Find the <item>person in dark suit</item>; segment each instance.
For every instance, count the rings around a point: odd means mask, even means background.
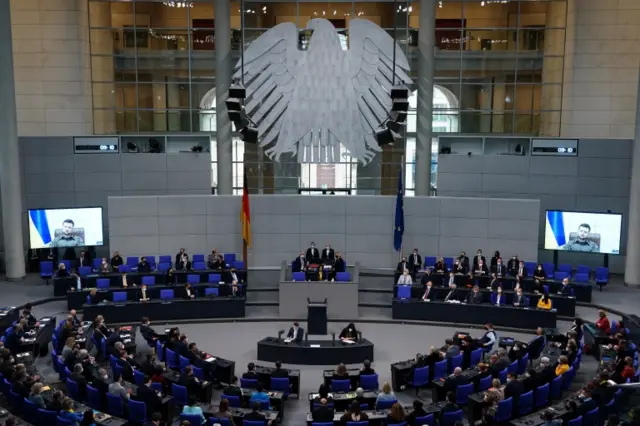
[[[174,351],[179,355],[184,356],[188,351],[188,340],[186,335],[182,334],[179,338],[175,345],[175,347]]]
[[[155,390],[151,388],[151,377],[145,374],[144,379],[144,385],[138,386],[136,394],[134,399],[141,402],[144,402],[146,405],[148,415],[155,412],[159,412],[162,407],[162,399]]]
[[[457,260],[461,266],[462,265],[465,269],[465,270],[469,270],[469,259],[464,251],[462,251],[457,259]]]
[[[442,274],[446,274],[448,272],[446,263],[445,263],[443,258],[439,257],[436,262],[434,266],[433,271],[436,273]]]
[[[413,278],[414,277],[415,278],[416,273],[419,271],[422,265],[422,258],[419,253],[417,248],[415,248],[412,253],[409,257],[408,262],[409,270]]]
[[[97,377],[94,377],[92,381],[92,386],[96,389],[103,395],[108,393],[108,389],[110,382],[109,374],[104,368],[99,368]]]
[[[476,270],[480,264],[481,261],[483,263],[481,264],[486,264],[486,258],[483,256],[481,248],[477,250],[477,254],[473,259],[473,269]]]
[[[158,339],[159,335],[152,329],[150,325],[150,321],[148,317],[143,317],[141,323],[139,330],[140,329],[141,334],[146,341],[153,341]]]
[[[339,251],[336,255],[335,260],[329,273],[329,277],[331,280],[335,280],[335,279],[337,272],[346,272],[346,264]]]
[[[427,415],[427,413],[424,409],[424,405],[422,401],[418,400],[414,400],[412,405],[413,409],[411,413],[405,418],[409,426],[422,426],[421,424],[417,424],[416,418],[423,417]]]
[[[199,380],[193,375],[193,371],[191,366],[186,366],[184,369],[184,374],[181,374],[179,379],[180,385],[185,386],[189,394],[193,394],[201,389],[201,384]]]
[[[491,272],[496,274],[497,277],[503,277],[507,275],[507,268],[502,262],[502,260],[503,259],[499,258],[496,260],[496,264],[491,266]]]
[[[306,254],[306,258],[309,263],[315,263],[319,261],[320,259],[320,255],[319,250],[315,247],[315,243],[311,241],[310,247],[307,249]]]
[[[542,357],[540,365],[541,368],[535,378],[537,383],[535,383],[536,387],[549,383],[555,378],[555,367],[550,364],[550,360],[546,357]]]
[[[16,379],[13,383],[13,391],[18,394],[23,398],[28,398],[30,394],[30,387],[31,387],[28,383],[28,377],[26,371],[22,370],[21,371],[17,371],[15,375]]]
[[[536,330],[536,335],[527,345],[527,349],[530,359],[534,359],[535,356],[542,351],[542,349],[545,345],[544,331],[540,326]]]
[[[243,420],[254,421],[261,421],[265,422],[266,418],[264,414],[260,413],[260,403],[256,401],[255,400],[252,404],[251,402],[251,406],[252,412],[248,413],[243,416]],[[273,425],[271,420],[266,423],[269,426]]]
[[[275,368],[271,373],[271,377],[276,378],[285,378],[289,377],[289,371],[286,369],[282,368],[282,365],[281,361],[276,361],[275,364]]]
[[[505,368],[502,363],[499,362],[499,358],[496,354],[492,354],[489,359],[489,363],[488,368],[493,378],[498,378],[503,369]]]
[[[151,271],[151,266],[147,260],[145,256],[144,256],[140,258],[140,262],[138,264],[138,272],[143,273],[147,273]]]
[[[515,272],[515,276],[518,276],[522,278],[526,278],[527,276],[527,271],[525,267],[524,261],[520,260],[517,267]]]
[[[512,276],[516,276],[519,263],[519,258],[515,255],[510,258],[507,264],[507,269],[508,273]]]
[[[517,379],[515,373],[509,373],[507,377],[507,383],[504,390],[504,398],[506,399],[512,397],[513,407],[518,407],[519,398],[521,394],[525,392],[523,383]]]
[[[466,267],[461,261],[457,260],[456,260],[453,266],[451,273],[458,275],[462,275],[466,274],[468,271],[467,265]]]
[[[396,273],[397,274],[402,274],[404,271],[409,269],[409,265],[405,256],[404,255],[401,259],[401,261],[397,264]]]
[[[300,327],[298,322],[294,322],[292,328],[291,326],[286,336],[286,339],[292,339],[290,340],[296,343],[300,343],[303,341],[304,335],[304,329]]]
[[[299,256],[294,260],[292,268],[292,272],[303,272],[306,270],[307,266],[307,262],[303,252],[300,252]]]
[[[518,307],[522,307],[526,306],[526,298],[523,294],[521,287],[520,289],[516,290],[516,292],[513,297],[512,302],[513,306]]]
[[[152,413],[152,414],[150,418],[151,420],[143,424],[143,426],[160,426],[161,420],[162,422],[162,417],[161,413],[157,412]]]
[[[544,269],[542,264],[538,264],[533,274],[533,277],[536,279],[541,280],[545,280],[547,275],[546,276],[546,272]]]
[[[117,362],[119,366],[123,368],[122,376],[124,380],[129,381],[134,381],[134,376],[132,362],[129,358],[126,351],[122,350],[120,353],[120,356]]]
[[[177,270],[191,269],[191,263],[189,259],[189,257],[184,248],[181,248],[179,252],[175,257],[175,261],[174,265]]]
[[[371,361],[367,359],[363,361],[363,367],[360,372],[360,375],[371,375],[375,374],[375,370],[371,367]]]
[[[494,254],[490,261],[490,265],[491,271],[498,264],[498,260],[502,261],[501,260],[500,252],[496,250],[495,252],[494,250]]]
[[[22,325],[16,324],[12,332],[6,337],[5,346],[11,353],[11,354],[16,355],[21,352],[21,347],[24,340],[23,335],[23,330]]]
[[[453,372],[450,376],[446,378],[445,383],[445,388],[446,390],[455,392],[456,388],[459,386],[465,385],[470,383],[468,378],[462,374],[462,368],[456,367]]]
[[[236,396],[240,397],[242,396],[242,392],[240,387],[238,387],[238,379],[236,376],[232,376],[231,381],[231,382],[228,387],[224,388],[224,392],[223,393],[228,396]]]
[[[117,272],[120,266],[124,263],[123,260],[118,251],[115,251],[110,261],[110,263],[113,270]]]
[[[472,292],[468,293],[467,297],[465,300],[466,303],[471,304],[481,304],[483,301],[483,295],[480,293],[478,284],[477,286],[476,284],[473,288]]]
[[[574,292],[570,284],[569,283],[569,279],[565,277],[562,281],[562,284],[559,290],[558,289],[558,294],[565,296],[573,296]]]
[[[328,407],[327,400],[323,398],[319,401],[319,406],[312,411],[312,418],[314,422],[318,422],[323,423],[333,422],[334,410]]]
[[[328,243],[327,243],[325,248],[322,252],[321,259],[323,263],[331,263],[334,261],[335,257],[335,253]]]
[[[489,274],[489,271],[485,263],[481,258],[475,266],[474,267],[473,274],[476,276],[485,276]],[[473,258],[476,259],[478,258]]]
[[[442,420],[442,416],[446,413],[455,412],[459,410],[460,409],[455,402],[455,392],[449,391],[446,395],[446,403],[442,408],[439,414],[440,414],[440,420]]]
[[[201,353],[197,347],[196,343],[193,342],[188,344],[188,349],[186,353],[182,355],[184,357],[190,360],[191,364],[194,365],[201,359]]]
[[[456,284],[452,284],[449,286],[450,290],[446,296],[445,297],[444,301],[449,301],[458,300],[458,296],[456,288],[457,287]]]
[[[23,311],[19,319],[20,320],[25,320],[28,327],[31,328],[35,326],[38,321],[37,320],[37,319],[32,313],[33,308],[31,303],[27,303],[24,307]]]
[[[80,394],[83,398],[86,394],[87,379],[83,373],[84,372],[83,368],[81,364],[74,364],[73,371],[69,377],[69,379],[76,383]]]
[[[242,378],[247,379],[258,379],[258,375],[255,371],[255,365],[252,361],[247,366],[247,372],[243,373]]]
[[[76,266],[77,268],[84,267],[91,267],[91,261],[90,256],[84,251],[80,253],[80,257],[78,258],[76,262]]]

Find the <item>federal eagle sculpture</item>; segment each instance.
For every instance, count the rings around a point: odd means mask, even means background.
[[[244,66],[240,60],[235,68],[234,81],[241,83],[244,71],[244,83],[246,90],[245,113],[257,127],[260,145],[269,157],[277,161],[282,154],[289,153],[296,155],[299,162],[332,163],[340,162],[340,144],[344,145],[352,157],[366,165],[381,150],[375,135],[387,118],[392,108],[391,90],[394,85],[410,84],[409,64],[402,50],[396,45],[394,66],[394,39],[372,21],[356,18],[349,21],[348,35],[349,47],[347,51],[342,50],[340,36],[330,21],[318,18],[309,20],[306,27],[313,30],[307,51],[298,50],[298,30],[293,23],[282,23],[268,30],[253,42],[244,53]]]

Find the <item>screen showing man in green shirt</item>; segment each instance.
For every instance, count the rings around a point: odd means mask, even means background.
[[[83,246],[84,242],[82,238],[78,235],[74,235],[74,228],[75,224],[72,219],[65,219],[62,224],[62,232],[59,236],[58,234],[51,243],[51,247],[60,247],[64,248],[69,247],[76,247]]]

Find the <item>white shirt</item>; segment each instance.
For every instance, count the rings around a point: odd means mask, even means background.
[[[519,266],[518,275],[523,275],[523,268],[525,268],[521,266],[520,268]]]
[[[404,274],[400,276],[398,280],[398,284],[404,285],[408,285],[412,284],[412,279],[410,275],[404,275]]]
[[[455,278],[456,277],[450,276],[449,281],[449,285],[454,284]]]
[[[501,300],[501,296],[503,295],[499,294],[496,297],[496,305],[499,305]]]
[[[500,276],[502,273],[502,264],[497,264],[497,272]]]
[[[491,330],[486,332],[483,338],[485,337],[488,339],[486,343],[483,345],[486,347],[491,347],[495,344],[496,340],[496,335],[495,331]]]
[[[293,333],[292,337],[294,340],[297,336],[298,330],[300,328],[296,327],[293,327]]]
[[[238,280],[236,275],[235,272],[231,272],[232,280],[232,281],[236,281],[237,282]]]

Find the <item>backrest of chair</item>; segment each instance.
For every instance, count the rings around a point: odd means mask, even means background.
[[[190,365],[190,360],[180,355],[179,356],[179,365],[181,369],[185,367]]]
[[[120,266],[118,270],[122,273],[125,272],[127,273],[132,272],[132,268],[135,266],[124,264]]]
[[[271,377],[270,382],[272,391],[273,390],[281,391],[287,393],[288,393],[290,389],[289,388],[289,379],[288,377],[278,378]]]
[[[335,392],[348,392],[350,389],[350,379],[340,380],[333,379],[331,382],[331,390]]]
[[[68,272],[69,271],[71,270],[71,260],[65,259],[60,262],[64,264]]]
[[[558,280],[563,280],[563,279],[568,277],[569,275],[569,273],[562,271],[556,271],[554,274],[554,279],[560,281]]]
[[[527,368],[527,364],[529,359],[529,355],[525,354],[523,357],[518,360],[518,367],[517,374],[520,375],[525,373]]]
[[[445,360],[437,362],[434,365],[433,378],[434,380],[438,380],[446,376],[447,362],[446,358]]]
[[[444,257],[443,260],[445,264],[449,270],[453,267],[454,261],[452,257]]]
[[[535,270],[537,266],[536,262],[529,261],[525,261],[524,264],[528,275],[532,275]]]
[[[159,263],[157,267],[158,272],[166,272],[170,269],[171,265],[170,263]]]
[[[208,282],[211,283],[219,283],[221,280],[222,282],[221,275],[222,274],[213,273],[215,274],[208,274]]]
[[[56,422],[57,412],[49,410],[42,409],[38,409],[36,416],[38,425],[54,425]]]
[[[578,265],[576,269],[576,271],[577,273],[588,274],[590,273],[590,267],[586,265]]]
[[[589,281],[589,277],[587,273],[576,273],[573,280],[576,282],[581,283],[585,283]]]
[[[376,407],[378,410],[382,409],[386,409],[390,408],[393,404],[397,402],[397,400],[393,399],[395,400],[381,400],[376,403]]]
[[[127,292],[113,292],[112,295],[112,301],[115,302],[122,302],[127,300]]]
[[[71,421],[66,419],[59,416],[56,416],[56,425],[59,426],[73,426],[74,423]]]
[[[416,425],[424,425],[435,426],[435,418],[433,414],[428,414],[430,415],[420,417],[416,417],[415,422]]]
[[[453,370],[457,367],[462,367],[463,359],[463,354],[459,354],[461,355],[454,356],[450,358],[449,357],[450,363],[450,371],[453,372]]]
[[[242,378],[240,379],[241,387],[243,388],[254,389],[256,388],[258,384],[258,380],[256,379],[252,379]]]
[[[160,298],[164,300],[173,299],[174,297],[174,290],[170,289],[165,289],[160,291]]]
[[[265,421],[255,421],[243,420],[242,425],[245,426],[263,426],[265,425]]]
[[[557,270],[558,271],[564,272],[568,274],[570,274],[572,270],[572,266],[569,264],[559,264]]]
[[[468,398],[471,393],[473,393],[474,389],[474,383],[470,383],[466,385],[461,385],[456,387],[456,403],[461,404],[465,404],[468,402]]]
[[[209,420],[208,424],[209,426],[213,426],[215,424],[219,424],[222,426],[230,426],[230,422],[229,419],[225,418],[218,418],[210,417]]]
[[[401,285],[397,287],[398,289],[398,293],[397,297],[400,299],[410,299],[411,297],[411,286],[405,285]]]
[[[575,368],[571,367],[561,376],[562,378],[562,387],[561,385],[562,390],[568,390],[571,386],[571,384],[575,375]]]
[[[608,279],[608,276],[609,272],[607,267],[597,267],[595,271],[595,274],[596,280],[604,280]]]
[[[172,395],[178,404],[185,405],[188,403],[188,397],[187,388],[184,386],[179,385],[175,383],[172,383],[171,386],[172,391]]]
[[[209,288],[205,288],[205,296],[218,296],[219,294],[219,289],[216,287],[207,287]]]
[[[107,412],[112,415],[121,416],[124,412],[124,407],[123,402],[120,396],[109,393],[106,394],[107,402]]]
[[[332,422],[313,422],[312,421],[311,426],[334,426],[334,423]],[[317,408],[315,402],[314,404],[314,409]]]
[[[40,273],[47,275],[45,274],[51,275],[53,272],[53,262],[51,261],[41,261],[40,264]]]
[[[520,395],[518,402],[519,414],[523,415],[528,413],[532,411],[533,407],[533,391],[529,391]]]
[[[349,282],[351,279],[350,273],[348,272],[338,272],[337,271],[335,280],[341,282]]]
[[[137,256],[128,256],[126,259],[126,265],[133,266],[137,266],[139,259]]]
[[[549,392],[550,388],[548,383],[541,386],[537,387],[535,394],[535,406],[538,407],[545,405],[546,405],[549,399]]]
[[[74,399],[78,399],[77,398],[79,392],[79,388],[76,382],[72,380],[69,378],[67,378],[66,383],[68,389],[70,393]]]
[[[193,265],[193,269],[197,271],[202,271],[206,270],[206,263],[204,262],[194,262]]]
[[[472,351],[470,355],[470,367],[474,367],[479,364],[482,359],[482,355],[483,355],[482,349],[479,348]]]
[[[145,285],[150,286],[155,285],[156,279],[155,281],[155,276],[143,276],[142,279],[142,284]]]
[[[196,414],[189,414],[181,413],[180,416],[180,420],[183,421],[188,421],[190,425],[191,426],[198,426],[202,425],[202,418],[200,415]]]
[[[360,375],[360,387],[361,387],[366,390],[377,390],[379,387],[379,378],[378,374],[372,374],[370,375]]]
[[[479,380],[479,390],[482,391],[487,390],[491,387],[493,378],[491,375],[489,375]]]
[[[171,367],[179,366],[177,358],[176,352],[167,348],[166,347],[165,352],[166,364]]]
[[[501,421],[505,421],[510,419],[512,415],[512,406],[513,401],[511,397],[498,402],[498,404],[496,416],[496,420]]]
[[[28,419],[35,420],[35,417],[37,413],[38,407],[32,402],[27,398],[23,398],[23,410],[25,414]]]
[[[192,258],[193,262],[203,262],[205,261],[205,257],[204,254],[194,254]]]
[[[239,261],[237,260],[232,263],[232,265],[233,267],[238,270],[244,270],[245,268],[245,262],[243,261]]]
[[[94,409],[98,410],[102,410],[102,398],[99,390],[95,388],[90,385],[87,385],[86,390],[87,401],[89,406]]]
[[[425,267],[431,266],[435,266],[437,259],[435,256],[427,256],[423,259],[425,259],[424,263]]]
[[[346,426],[368,426],[369,424],[369,422],[367,421],[361,421],[357,422],[348,422],[347,421]]]
[[[583,419],[583,423],[585,426],[589,425],[590,426],[597,426],[599,423],[599,418],[600,416],[599,411],[599,407],[595,407],[595,408],[589,411],[584,415]]]
[[[510,364],[509,365],[507,368],[509,374],[510,373],[517,374],[519,364],[519,360],[516,360]]]
[[[562,385],[563,377],[561,376],[557,376],[551,381],[550,392],[550,396],[552,399],[556,399],[560,398],[562,389]]]
[[[172,256],[168,255],[160,255],[159,258],[158,262],[159,264],[166,263],[171,264],[172,262]]]
[[[499,376],[499,380],[500,378],[501,383],[505,383],[507,378],[508,372],[508,368],[506,368],[501,371],[500,370]]]
[[[292,276],[292,280],[295,281],[305,281],[306,277],[304,272],[293,272]]]
[[[221,394],[221,399],[227,399],[229,402],[230,407],[234,407],[237,408],[241,406],[241,401],[240,396],[230,395]]]
[[[191,284],[199,284],[200,282],[200,275],[194,274],[189,274],[187,277],[187,282]]]
[[[442,416],[442,420],[440,424],[444,426],[452,425],[456,423],[458,421],[462,421],[463,417],[463,411],[461,410],[457,410],[459,411],[444,413]]]
[[[129,416],[130,420],[140,422],[146,422],[146,413],[147,411],[145,402],[137,401],[129,398],[128,404],[129,412]]]
[[[104,288],[109,288],[110,284],[110,280],[105,278],[100,278],[96,280],[96,287],[99,288],[103,289]]]
[[[80,276],[85,276],[91,273],[92,272],[91,267],[87,266],[83,266],[78,268],[78,272]]]
[[[225,253],[223,256],[224,262],[231,265],[236,259],[236,254],[234,253]]]
[[[584,417],[580,416],[576,418],[572,420],[571,420],[566,424],[569,426],[581,426],[583,422],[583,418]]]

